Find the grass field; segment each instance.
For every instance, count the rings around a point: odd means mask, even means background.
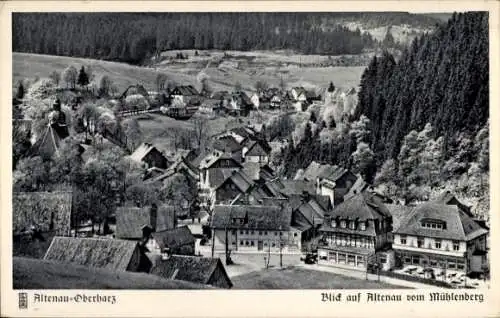
[[[309,66],[299,67],[295,65],[287,64],[287,62],[295,62],[303,58],[298,55],[283,55],[259,52],[255,54],[256,64],[243,64],[239,67],[219,68],[216,63],[206,68],[205,63],[198,63],[194,58],[192,62],[177,62],[173,64],[160,64],[153,67],[146,67],[134,66],[122,63],[80,58],[20,53],[13,53],[13,84],[22,79],[47,78],[53,70],[61,72],[67,67],[73,65],[78,69],[82,66],[90,67],[97,80],[104,74],[108,75],[115,84],[120,92],[124,91],[129,85],[142,84],[149,90],[156,90],[155,78],[159,72],[166,74],[169,79],[179,84],[191,84],[200,89],[201,85],[197,80],[197,75],[202,71],[209,76],[209,84],[213,90],[226,90],[231,91],[237,82],[241,84],[243,89],[249,92],[255,90],[254,85],[257,80],[265,80],[269,85],[278,87],[282,78],[288,87],[301,86],[318,89],[327,87],[329,82],[333,81],[337,87],[351,87],[358,86],[364,67],[319,67]],[[303,56],[304,61],[322,60],[327,57],[311,56]],[[241,56],[233,52],[235,61],[239,60]]]
[[[382,282],[366,280],[362,280],[350,277],[320,271],[297,268],[292,268],[288,269],[272,269],[257,271],[231,278],[235,289],[394,289],[403,287],[387,284]]]
[[[36,259],[17,257],[13,257],[13,288],[16,289],[200,289],[211,288],[206,286],[177,280],[168,280],[157,276],[139,273],[125,272],[113,272],[101,269],[97,269],[74,265],[58,263]]]

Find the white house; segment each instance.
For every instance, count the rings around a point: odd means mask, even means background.
[[[462,272],[466,273],[483,271],[487,264],[486,253],[487,249],[486,242],[488,230],[482,227],[456,205],[449,205],[438,202],[427,202],[418,205],[394,232],[394,241],[392,245],[398,259],[402,265],[414,265],[429,268],[433,268],[438,275],[448,271]]]
[[[255,93],[251,95],[250,99],[253,105],[256,109],[259,109],[260,103],[260,99],[259,94]]]
[[[214,209],[211,225],[215,250],[224,250],[226,247],[226,241],[230,250],[239,251],[252,251],[265,253],[270,252],[291,252],[300,252],[301,248],[301,231],[291,226],[292,218],[291,210],[275,206],[251,205],[216,205]]]

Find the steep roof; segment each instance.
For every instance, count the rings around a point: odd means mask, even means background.
[[[141,162],[146,155],[155,148],[152,144],[148,143],[142,143],[130,156],[131,159],[137,162]]]
[[[217,91],[212,94],[211,99],[219,101],[222,99],[227,99],[231,97],[230,93],[227,91]]]
[[[224,184],[229,181],[233,182],[243,193],[247,192],[254,184],[253,180],[242,171],[232,171],[230,176],[221,184],[216,188],[218,188]]]
[[[218,139],[213,143],[213,147],[218,150],[227,152],[232,153],[239,151],[243,148],[243,145],[242,145],[235,140],[234,137],[230,136],[225,136]]]
[[[268,143],[266,141],[259,139],[249,139],[245,142],[245,146],[246,146],[248,150],[246,154],[244,155],[268,155],[271,151],[272,150]]]
[[[191,244],[195,243],[195,238],[192,234],[188,226],[184,226],[176,228],[167,230],[153,233],[152,236],[160,247],[162,249],[167,248],[171,248],[171,249],[179,247],[184,245]]]
[[[435,202],[438,202],[443,203],[449,205],[455,205],[459,207],[461,209],[467,214],[471,217],[475,216],[472,214],[470,206],[468,206],[460,201],[451,191],[444,191],[436,198]]]
[[[59,191],[55,192],[14,192],[12,195],[12,209],[13,213],[12,218],[12,231],[15,234],[29,230],[32,225],[36,226],[43,232],[55,230],[57,235],[70,235],[70,230],[72,207],[72,200],[73,196],[71,191]]]
[[[56,155],[56,157],[59,153],[59,147],[61,142],[61,138],[55,129],[53,129],[51,125],[48,125],[44,132],[37,140],[34,144],[30,150],[30,153],[35,156],[39,156],[45,159],[49,159]]]
[[[211,226],[213,228],[224,228],[228,226],[232,228],[241,228],[271,230],[280,230],[287,231],[291,224],[291,210],[286,209],[276,206],[250,205],[215,205]],[[240,218],[246,215],[248,216],[248,221],[246,224],[232,223],[232,219],[235,217]]]
[[[175,224],[175,207],[166,205],[162,205],[158,207],[156,224],[151,224],[154,222],[151,218],[151,207],[118,207],[116,211],[116,231],[115,235],[117,238],[130,239],[139,239],[143,237],[142,228],[145,226],[149,226],[153,228],[157,231],[161,231],[174,228]]]
[[[311,194],[315,192],[314,184],[310,182],[303,180],[280,180],[275,182],[275,184],[281,193],[287,196],[293,195],[296,194],[301,194],[305,192],[311,193]]]
[[[193,256],[187,256],[176,255],[168,257],[169,258],[160,262],[151,270],[151,274],[163,277],[163,278],[181,280],[201,284],[208,284],[215,271],[219,268],[224,273],[231,285],[232,285],[223,265],[219,258],[213,258]]]
[[[88,238],[60,237],[56,235],[53,240],[44,257],[44,260],[49,260],[93,267],[104,268],[111,270],[122,271],[126,271],[131,261],[133,254],[138,246],[136,242],[124,240],[112,239]]]
[[[366,220],[377,219],[381,219],[392,216],[386,206],[382,203],[380,199],[376,197],[369,193],[361,193],[350,198],[346,200],[334,208],[330,215],[334,217],[352,219]]]
[[[489,232],[478,224],[463,211],[454,205],[447,205],[440,202],[427,202],[416,206],[410,216],[402,222],[401,226],[394,233],[403,234],[438,238],[456,240],[469,240]],[[426,219],[442,221],[446,223],[446,229],[434,229],[421,226],[421,222]]]
[[[385,205],[392,216],[393,223],[393,227],[394,231],[397,231],[401,225],[406,219],[410,217],[413,211],[414,207],[394,204],[385,204]]]
[[[195,88],[191,85],[187,85],[183,86],[176,86],[172,92],[174,94],[179,94],[184,96],[199,95],[199,94]]]
[[[233,170],[223,169],[212,169],[208,170],[210,186],[214,188],[218,188],[229,178],[230,178],[233,173]]]
[[[313,161],[305,170],[301,176],[299,175],[296,176],[296,179],[308,180],[309,181],[314,181],[318,178],[323,179],[327,179],[335,182],[343,176],[348,170],[344,168],[335,165],[323,164]]]

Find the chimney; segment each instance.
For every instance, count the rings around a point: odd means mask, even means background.
[[[156,204],[154,202],[151,206],[150,211],[150,223],[153,231],[157,230],[156,229],[157,221],[158,208]]]

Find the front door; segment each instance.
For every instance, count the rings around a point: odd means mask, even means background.
[[[259,251],[263,250],[263,241],[259,240],[258,243],[258,249]]]

